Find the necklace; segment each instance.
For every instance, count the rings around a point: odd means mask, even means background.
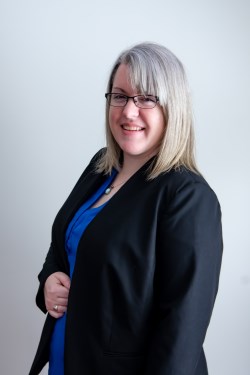
[[[104,194],[106,195],[110,194],[111,191],[116,187],[121,185],[125,183],[125,182],[126,181],[122,182],[116,185],[112,185],[112,184],[105,190]]]

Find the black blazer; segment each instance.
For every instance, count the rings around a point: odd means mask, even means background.
[[[129,179],[112,198],[89,225],[79,243],[76,262],[69,295],[66,328],[65,351],[65,375],[207,375],[205,355],[202,348],[217,292],[222,253],[221,210],[216,196],[207,183],[202,177],[184,169],[170,171],[151,181],[146,180],[147,163]],[[64,246],[64,240],[66,228],[76,211],[97,189],[105,181],[105,176],[94,172],[94,165],[97,155],[85,170],[68,198],[57,215],[52,228],[52,243],[42,270],[39,275],[40,287],[37,296],[37,304],[46,313],[42,288],[46,279],[52,273],[58,271],[69,273],[69,267]],[[29,375],[37,375],[48,360],[50,339],[55,320],[48,315],[38,349]]]

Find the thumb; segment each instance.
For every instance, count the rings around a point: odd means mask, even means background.
[[[62,272],[57,272],[56,275],[57,278],[60,283],[61,284],[68,289],[70,288],[70,281],[71,283],[69,276],[66,274]]]

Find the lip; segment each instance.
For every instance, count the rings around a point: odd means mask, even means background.
[[[142,126],[141,126],[134,124],[121,124],[121,126],[124,131],[131,132],[140,132],[144,130],[145,128]]]

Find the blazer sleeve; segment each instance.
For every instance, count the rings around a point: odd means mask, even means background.
[[[36,297],[36,303],[39,308],[45,313],[47,312],[45,304],[44,293],[44,285],[46,281],[47,278],[52,274],[56,272],[61,271],[56,261],[55,253],[53,249],[53,245],[51,244],[41,271],[38,276],[38,279],[40,283]]]
[[[156,264],[154,285],[156,324],[154,328],[148,354],[145,375],[193,375],[201,354],[203,344],[213,308],[218,286],[222,254],[222,235],[220,206],[215,194],[207,184],[198,182],[192,182],[178,190],[169,204],[164,207],[159,223],[156,253]]]
[[[52,241],[48,252],[46,256],[44,264],[42,269],[38,276],[38,279],[40,283],[36,297],[36,303],[39,308],[45,313],[47,312],[45,304],[44,295],[44,285],[48,277],[52,274],[59,271],[64,272],[68,272],[60,265],[64,262],[58,260],[58,254],[62,255],[61,252],[65,249],[56,249],[59,251],[55,251],[55,247],[53,239],[55,235],[52,227]],[[79,184],[91,173],[95,170],[95,164],[102,154],[106,152],[105,147],[96,153],[76,183],[71,193],[72,194]]]

